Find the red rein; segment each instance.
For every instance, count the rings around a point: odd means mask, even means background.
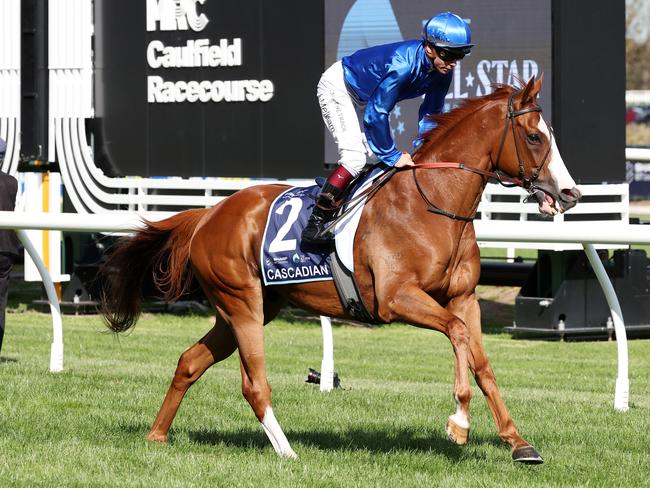
[[[502,183],[512,184],[517,186],[524,187],[523,182],[517,178],[513,178],[493,172],[480,169],[465,165],[464,163],[452,162],[435,162],[431,163],[415,163],[414,165],[401,168],[397,168],[398,170],[411,168],[415,169],[419,168],[424,169],[459,169],[474,173],[483,176],[496,179]]]

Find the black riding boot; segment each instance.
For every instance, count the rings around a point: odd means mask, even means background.
[[[334,235],[332,231],[323,232],[323,231],[333,216],[340,205],[340,198],[343,192],[331,184],[326,182],[323,186],[307,224],[302,233],[301,237],[303,241],[313,244],[322,245],[330,244],[333,241]]]

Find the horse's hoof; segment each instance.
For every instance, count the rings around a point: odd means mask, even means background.
[[[147,437],[147,440],[151,442],[164,443],[166,443],[168,439],[166,435],[159,434],[153,433],[149,433]]]
[[[544,461],[538,452],[531,446],[526,446],[515,449],[512,453],[512,459],[517,462],[520,462],[526,464],[542,464]]]
[[[448,436],[450,440],[459,445],[463,445],[468,442],[469,432],[469,428],[460,427],[450,416],[447,423],[446,430]]]

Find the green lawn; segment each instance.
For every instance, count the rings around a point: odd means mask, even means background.
[[[445,336],[402,325],[386,326],[374,329],[334,326],[335,364],[345,389],[322,395],[316,385],[305,383],[308,367],[320,368],[321,332],[314,322],[278,320],[266,327],[266,345],[275,412],[300,460],[278,459],[241,393],[236,356],[214,367],[191,389],[172,428],[168,445],[151,444],[144,440],[166,390],[180,353],[210,327],[207,317],[144,316],[130,335],[117,337],[104,332],[98,316],[64,316],[65,370],[58,374],[48,373],[51,324],[49,315],[18,311],[7,316],[7,332],[0,362],[0,486],[401,486],[497,487],[510,486],[647,486],[650,461],[650,360],[647,341],[630,341],[631,410],[623,414],[612,410],[616,362],[616,343],[600,342],[565,343],[511,339],[508,335],[492,332],[484,337],[503,394],[522,434],[536,446],[547,462],[540,466],[514,465],[508,447],[500,442],[481,392],[474,386],[470,443],[460,448],[445,440],[444,423],[454,409],[451,393],[453,373],[451,348]]]

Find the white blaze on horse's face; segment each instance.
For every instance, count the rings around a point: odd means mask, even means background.
[[[551,148],[548,157],[548,170],[552,179],[547,183],[551,186],[546,189],[550,191],[555,195],[562,196],[567,196],[576,201],[580,194],[576,187],[576,184],[567,169],[556,144],[555,138],[551,136],[550,131],[544,119],[540,117],[538,128],[541,133],[544,134],[551,143]],[[542,198],[538,198],[540,212],[550,215],[554,215],[566,209],[562,204],[559,209],[556,205],[557,200],[545,193]],[[572,203],[571,207],[576,203]]]

